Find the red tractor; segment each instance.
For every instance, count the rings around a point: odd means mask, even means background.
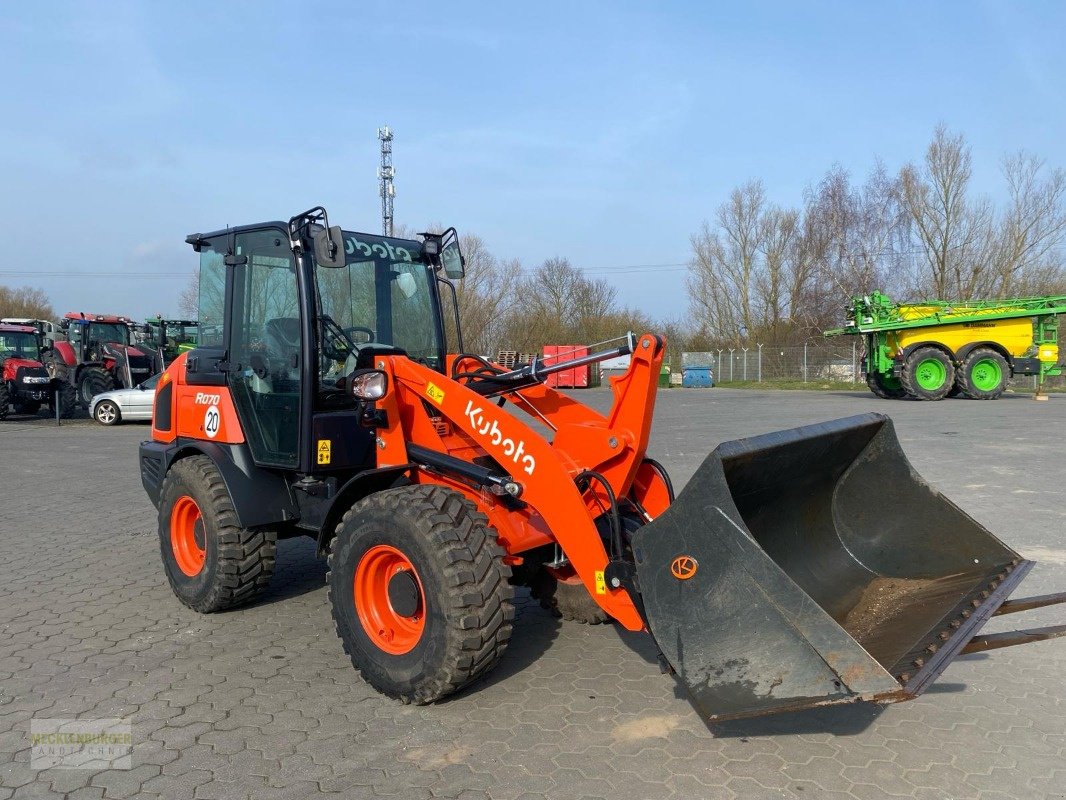
[[[51,376],[59,380],[61,409],[64,414],[71,412],[78,402],[87,407],[97,394],[117,388],[132,388],[151,376],[152,357],[130,344],[130,319],[112,315],[90,315],[70,311],[60,322],[60,329],[66,338],[56,340],[52,348],[45,356],[45,362]]]
[[[41,342],[38,329],[29,325],[0,323],[0,420],[5,419],[13,408],[16,414],[36,414],[40,408],[51,396],[49,375],[40,360]]]

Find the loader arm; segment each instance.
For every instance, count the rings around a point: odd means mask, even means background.
[[[646,626],[634,600],[625,588],[609,586],[603,577],[610,560],[594,521],[605,509],[606,492],[592,482],[583,492],[575,482],[580,473],[592,470],[604,476],[619,499],[636,492],[649,504],[649,516],[663,509],[667,501],[661,487],[649,487],[647,474],[636,480],[645,459],[664,344],[662,339],[647,333],[638,339],[627,374],[612,380],[613,405],[606,417],[541,384],[503,393],[518,408],[555,430],[552,440],[470,388],[402,355],[379,356],[374,365],[389,376],[389,392],[376,406],[385,413],[378,428],[377,467],[417,463],[419,447],[471,464],[499,466],[517,487],[516,496],[491,493],[442,470],[420,469],[416,475],[417,482],[439,483],[465,492],[489,518],[509,556],[554,541],[559,545],[594,600],[626,628],[637,632]]]

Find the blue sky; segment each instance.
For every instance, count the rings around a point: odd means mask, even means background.
[[[376,231],[380,226],[376,128],[386,122],[395,131],[396,221],[415,227],[436,221],[479,233],[497,255],[520,258],[528,268],[556,254],[615,282],[621,300],[662,318],[684,313],[683,270],[620,270],[627,265],[673,264],[689,258],[689,237],[736,184],[760,176],[775,202],[791,204],[836,161],[861,178],[879,157],[891,171],[921,155],[938,121],[967,136],[973,148],[976,188],[996,199],[1003,192],[997,160],[1022,147],[1064,167],[1066,5],[1060,3],[572,2],[564,3],[173,3],[5,3],[0,13],[3,116],[0,125],[0,211],[6,224],[0,283],[45,287],[59,312],[77,310],[137,315],[177,312],[177,296],[196,260],[182,239],[190,232],[290,215],[320,203],[346,228]],[[9,272],[120,272],[130,277],[10,276]]]

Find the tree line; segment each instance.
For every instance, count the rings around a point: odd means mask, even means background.
[[[880,164],[860,184],[855,182],[837,165],[806,191],[802,207],[788,208],[773,203],[758,179],[737,187],[691,240],[693,255],[688,280],[690,330],[721,344],[755,341],[773,344],[803,341],[841,323],[848,298],[880,288],[896,300],[942,299],[956,300],[1066,293],[1062,253],[1066,237],[1066,172],[1048,167],[1042,159],[1024,152],[1005,157],[1000,164],[1006,199],[998,205],[972,191],[972,153],[963,136],[938,126],[921,162],[908,164],[892,175]]]
[[[655,330],[668,336],[673,361],[681,350],[709,350],[758,342],[771,345],[802,343],[841,323],[849,297],[879,289],[898,300],[940,299],[951,300],[1066,293],[1066,273],[1062,258],[1066,235],[1066,173],[1025,152],[1002,158],[1003,200],[998,204],[974,192],[972,152],[964,137],[939,125],[922,159],[891,173],[880,163],[860,182],[836,165],[810,186],[795,208],[774,203],[760,179],[739,185],[692,236],[685,297],[677,297],[678,317],[655,320],[640,308],[623,305],[610,279],[587,275],[564,257],[553,257],[528,270],[518,259],[496,256],[481,237],[470,232],[460,239],[466,261],[466,277],[456,285],[465,351],[494,356],[499,351],[538,352],[546,344],[590,344],[633,331]],[[19,290],[22,306],[8,300],[13,292],[0,286],[0,308],[6,316],[53,316],[9,310],[48,307],[41,290]],[[197,305],[196,273],[178,299],[181,313],[195,317]],[[451,345],[455,343],[450,311],[446,309]]]
[[[56,316],[55,312],[44,290],[39,288],[29,287],[9,287],[0,285],[0,318],[23,318],[49,320],[54,320]]]

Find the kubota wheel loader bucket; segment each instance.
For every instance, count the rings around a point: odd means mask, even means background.
[[[868,414],[722,444],[707,458],[669,510],[634,534],[633,545],[640,589],[650,631],[699,710],[709,719],[720,720],[860,700],[891,702],[917,697],[964,647],[1032,566],[918,476],[902,452],[890,418]]]

